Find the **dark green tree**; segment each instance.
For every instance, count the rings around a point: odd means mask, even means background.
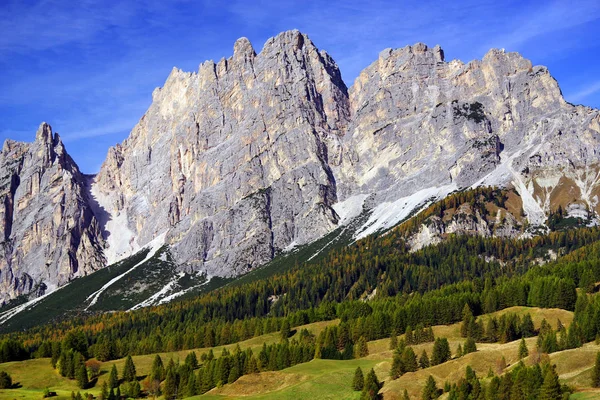
[[[153,362],[150,375],[151,379],[161,381],[165,379],[165,371],[163,363],[161,357],[157,354],[154,359]]]
[[[187,354],[185,361],[185,364],[189,365],[193,370],[197,369],[199,365],[195,351],[193,351]]]
[[[173,399],[177,397],[178,382],[175,367],[170,365],[170,363],[166,370],[166,373],[164,385],[164,398],[168,400]]]
[[[113,364],[110,372],[108,381],[109,389],[113,389],[119,386],[118,372],[115,364]]]
[[[109,396],[109,392],[108,385],[107,381],[104,381],[102,385],[102,387],[100,395],[100,399],[103,400],[108,400]]]
[[[355,346],[355,354],[357,358],[360,358],[368,356],[369,354],[368,346],[366,338],[362,335],[358,340]]]
[[[126,359],[123,371],[123,375],[122,377],[124,382],[130,382],[136,380],[136,369],[133,361],[131,356],[129,354]]]
[[[431,360],[430,358],[431,365],[437,365],[445,362],[449,360],[451,356],[450,346],[448,340],[445,338],[436,338],[433,349]]]
[[[478,351],[477,350],[475,339],[471,337],[470,337],[466,339],[463,349],[463,355],[465,355],[471,353]]]
[[[595,364],[592,373],[592,379],[591,386],[594,387],[600,387],[600,352],[598,352],[596,356]]]
[[[79,389],[80,388],[85,389],[89,386],[87,367],[83,364],[81,365],[80,365],[76,376]]]
[[[562,392],[560,384],[558,378],[558,376],[553,366],[548,366],[546,373],[544,377],[544,381],[541,387],[538,399],[541,400],[554,400],[562,398]]]
[[[403,364],[402,355],[398,349],[397,348],[394,352],[390,371],[390,375],[391,379],[396,379],[402,375],[403,375],[405,371],[404,368]]]
[[[527,357],[529,353],[527,345],[524,338],[522,338],[520,342],[519,348],[518,351],[518,358],[521,359]]]
[[[352,386],[353,390],[358,391],[362,391],[364,387],[364,376],[361,368],[357,367],[355,371],[354,377],[352,382]]]
[[[286,318],[283,322],[280,332],[280,334],[281,340],[285,340],[289,338],[291,334],[291,330],[289,321]]]
[[[402,363],[404,370],[404,372],[412,372],[417,371],[418,367],[416,355],[411,347],[406,347],[402,353]]]
[[[6,372],[4,371],[0,371],[0,389],[8,389],[12,387],[12,379],[10,375]]]
[[[439,390],[435,381],[435,380],[432,375],[429,375],[425,386],[422,393],[422,400],[429,400],[436,399],[440,396]]]
[[[361,400],[373,400],[381,398],[378,393],[381,387],[381,384],[378,379],[373,369],[371,369],[367,375],[365,381],[361,397]]]
[[[430,361],[426,351],[424,349],[419,359],[419,364],[420,368],[424,369],[429,367],[430,365]]]

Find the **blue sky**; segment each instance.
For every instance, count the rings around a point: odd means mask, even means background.
[[[152,90],[163,84],[173,66],[194,72],[202,61],[231,56],[234,41],[241,36],[248,37],[258,52],[267,39],[284,30],[298,29],[308,34],[317,46],[328,51],[337,62],[348,87],[363,68],[375,60],[382,49],[423,42],[431,46],[441,44],[448,60],[456,58],[465,61],[481,57],[492,47],[520,52],[536,64],[546,65],[557,79],[567,100],[600,108],[600,2],[596,0],[584,1],[489,1],[485,0],[439,1],[273,1],[157,0],[139,1],[1,0],[0,12],[0,142],[7,138],[32,142],[39,122],[46,121],[63,137],[69,152],[86,173],[97,172],[110,145],[123,141],[150,104]]]

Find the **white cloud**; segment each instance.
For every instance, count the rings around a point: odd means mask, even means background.
[[[584,100],[592,95],[600,92],[600,81],[597,81],[587,85],[579,90],[571,94],[565,95],[565,98],[574,102],[579,102]]]

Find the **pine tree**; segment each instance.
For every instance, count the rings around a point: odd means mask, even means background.
[[[405,389],[404,388],[403,396],[403,400],[410,400],[408,393],[409,392]]]
[[[422,393],[422,399],[425,400],[430,400],[435,399],[439,397],[439,391],[436,384],[435,380],[432,375],[429,375],[425,386]]]
[[[102,387],[100,397],[101,400],[108,400],[109,396],[108,388],[108,384],[107,381],[104,381]]]
[[[461,344],[458,344],[456,352],[456,357],[458,358],[462,357],[464,353],[462,348]]]
[[[369,354],[368,346],[366,338],[362,335],[357,342],[355,346],[355,354],[357,358],[360,358],[368,356]]]
[[[79,368],[77,372],[77,376],[76,377],[79,388],[86,389],[89,385],[87,369],[83,363]]]
[[[111,388],[108,395],[108,400],[117,400],[115,394],[114,390],[115,389]]]
[[[402,357],[402,354],[400,353],[398,349],[397,348],[394,352],[390,374],[391,379],[396,379],[402,375],[405,373]]]
[[[115,398],[118,400],[122,399],[121,398],[121,394],[120,387],[117,387],[116,389]]]
[[[108,381],[109,389],[113,389],[117,387],[118,387],[119,383],[118,376],[118,372],[115,364],[113,364],[113,365],[110,372]]]
[[[451,355],[449,344],[447,338],[437,338],[434,343],[434,345],[431,360],[430,358],[431,365],[437,365],[445,362],[450,359]]]
[[[402,355],[402,363],[404,371],[405,372],[413,372],[417,371],[418,367],[416,355],[411,347],[406,347],[403,352]]]
[[[368,400],[375,399],[379,399],[380,397],[378,393],[381,387],[381,385],[373,369],[371,369],[367,375],[361,397],[361,399]]]
[[[397,330],[393,329],[390,338],[390,344],[389,349],[391,350],[395,350],[398,346]]]
[[[545,375],[543,384],[540,389],[539,400],[550,400],[561,399],[562,395],[561,387],[555,370],[553,366],[549,366]]]
[[[287,319],[283,321],[282,327],[280,333],[281,340],[285,340],[289,338],[291,334],[291,330],[289,321]]]
[[[240,376],[240,372],[237,363],[234,363],[234,364],[230,371],[227,382],[230,383],[232,383],[236,381]]]
[[[600,352],[598,352],[596,358],[595,364],[592,373],[592,387],[600,387]]]
[[[426,351],[424,349],[419,360],[419,366],[423,369],[427,368],[431,365],[430,364],[429,358]]]
[[[136,380],[136,369],[131,356],[129,354],[126,359],[123,371],[123,375],[122,377],[124,382],[130,382]]]
[[[186,356],[185,363],[186,364],[190,366],[192,370],[194,370],[198,368],[198,362],[197,357],[195,351],[192,351]]]
[[[465,342],[463,349],[463,355],[465,355],[471,353],[478,351],[477,350],[475,339],[474,339],[471,337],[469,337]]]
[[[6,372],[4,371],[0,371],[0,389],[8,389],[12,387],[12,379],[10,375]]]
[[[405,332],[405,340],[406,344],[410,345],[415,344],[415,342],[413,332],[411,326],[407,326]]]
[[[192,372],[188,378],[188,379],[185,391],[185,397],[190,397],[194,396],[198,394],[198,386],[196,378],[196,375]]]
[[[168,400],[169,399],[174,399],[177,395],[177,391],[178,385],[176,372],[174,367],[168,367],[166,371],[165,381],[164,386],[164,398]]]
[[[519,347],[518,354],[518,358],[521,359],[522,359],[528,356],[529,353],[526,342],[525,342],[524,338],[522,338]]]
[[[165,371],[163,363],[161,357],[157,354],[154,359],[153,362],[150,376],[152,380],[156,380],[160,381],[164,380],[165,376]]]
[[[473,323],[474,323],[474,317],[470,308],[468,304],[465,304],[462,314],[463,317],[461,325],[461,336],[463,337],[467,337],[471,335],[470,328],[471,328]]]
[[[353,390],[358,391],[362,391],[364,387],[364,376],[361,368],[359,366],[355,371],[355,372],[353,380],[352,385]]]

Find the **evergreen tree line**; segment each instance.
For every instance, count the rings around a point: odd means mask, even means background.
[[[52,342],[77,327],[83,331],[87,342],[89,355],[107,361],[129,354],[146,354],[228,344],[278,330],[285,321],[292,326],[337,318],[348,321],[354,342],[362,335],[368,340],[389,337],[391,331],[404,332],[407,326],[445,324],[461,321],[463,305],[468,304],[474,315],[491,312],[514,305],[525,305],[574,309],[576,297],[575,288],[581,282],[586,284],[600,278],[599,243],[580,248],[599,239],[599,228],[586,228],[573,231],[555,232],[545,236],[522,240],[456,236],[437,246],[430,246],[413,253],[407,251],[400,229],[380,238],[369,237],[352,246],[333,251],[318,262],[297,267],[286,273],[263,280],[217,290],[194,299],[126,313],[112,313],[59,322],[49,327],[38,327],[24,333],[13,333],[7,337],[27,342],[31,355],[48,358],[52,352]],[[559,253],[578,248],[572,255],[530,270],[536,254],[527,255],[535,246],[554,250]],[[368,303],[359,300],[375,289],[378,295]],[[486,261],[484,255],[489,259],[503,261],[504,265]],[[514,248],[521,249],[524,253],[513,253]],[[272,296],[279,296],[277,301],[272,301]]]
[[[521,361],[516,367],[500,376],[494,376],[487,382],[477,377],[475,372],[469,365],[466,369],[465,377],[446,388],[449,390],[448,400],[466,399],[481,400],[498,400],[502,399],[521,400],[531,399],[546,400],[555,400],[568,398],[571,390],[566,386],[561,386],[556,371],[556,366],[546,363],[541,365],[537,363],[530,367],[526,367]],[[423,391],[423,399],[429,399],[437,397],[427,396],[429,392],[426,386]]]

